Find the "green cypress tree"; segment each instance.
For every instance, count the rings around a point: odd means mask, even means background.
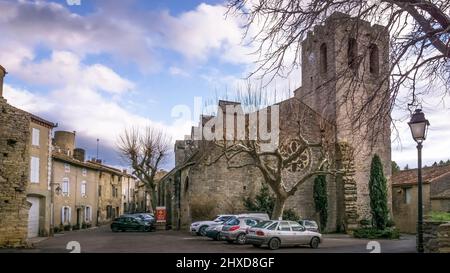
[[[327,189],[327,185],[326,176],[322,175],[320,175],[315,178],[314,184],[313,195],[315,206],[316,212],[319,213],[320,221],[320,227],[322,231],[326,228],[328,216],[328,210]]]
[[[371,166],[370,179],[369,183],[370,195],[370,203],[372,216],[372,220],[373,224],[377,229],[382,230],[386,228],[387,223],[389,219],[389,212],[387,202],[387,181],[384,175],[383,168],[380,157],[376,153],[372,159]]]

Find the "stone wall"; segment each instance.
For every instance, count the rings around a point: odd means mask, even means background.
[[[424,249],[425,253],[450,253],[450,222],[434,221],[424,221]]]
[[[30,206],[26,199],[26,190],[28,182],[29,170],[30,132],[29,128],[30,124],[30,118],[26,113],[7,104],[6,100],[0,97],[0,247],[20,247],[26,245],[27,233],[28,213]]]

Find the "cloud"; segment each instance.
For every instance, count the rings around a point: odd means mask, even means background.
[[[133,126],[141,128],[151,126],[164,131],[175,140],[182,138],[191,125],[188,121],[175,121],[171,124],[165,124],[134,113],[125,109],[120,103],[125,92],[133,88],[134,83],[122,77],[111,69],[100,64],[84,65],[77,55],[67,52],[53,52],[50,58],[37,63],[26,64],[18,77],[27,81],[46,85],[51,87],[49,93],[43,96],[24,89],[18,88],[10,84],[6,84],[4,95],[10,104],[59,124],[58,130],[76,131],[81,137],[94,140],[100,138],[105,148],[112,151],[105,151],[104,155],[112,155],[119,135],[125,129]],[[118,157],[108,158],[109,163],[122,164]],[[116,96],[120,99],[116,99],[110,95]]]
[[[169,68],[169,73],[172,75],[176,76],[189,77],[190,75],[189,73],[178,67],[174,66],[173,66]]]
[[[2,35],[0,41],[4,42],[10,40],[32,47],[44,45],[53,50],[69,50],[79,55],[107,53],[120,58],[126,62],[132,61],[138,64],[143,68],[148,68],[154,61],[146,32],[139,24],[110,17],[100,10],[95,13],[82,16],[71,12],[64,6],[53,2],[39,1],[0,1],[0,9],[2,13],[0,20],[0,31]],[[3,51],[3,46],[0,47]]]

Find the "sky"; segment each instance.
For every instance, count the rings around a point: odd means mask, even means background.
[[[57,130],[77,131],[77,146],[86,149],[88,158],[96,155],[96,138],[100,139],[100,157],[108,164],[115,166],[126,166],[115,149],[118,136],[125,128],[153,126],[165,131],[174,140],[183,138],[197,121],[199,113],[194,110],[195,98],[201,98],[203,102],[242,88],[246,83],[244,79],[254,67],[256,44],[250,44],[244,39],[243,18],[227,15],[223,1],[153,1],[124,0],[120,1],[98,0],[62,0],[56,1],[0,0],[0,64],[9,71],[5,81],[4,95],[9,103],[58,124]],[[424,106],[424,110],[431,123],[429,138],[424,145],[424,164],[430,165],[435,161],[450,159],[450,110],[446,100],[434,99]],[[397,118],[403,120],[397,124],[398,132],[393,138],[393,159],[402,167],[407,164],[411,167],[416,166],[416,151],[407,126],[407,115],[399,111],[392,114]],[[267,87],[270,92],[287,92],[300,86],[300,71],[295,71],[286,79],[278,79]],[[173,158],[169,158],[163,167],[168,168],[174,166]]]

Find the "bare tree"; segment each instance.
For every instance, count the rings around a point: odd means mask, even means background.
[[[294,124],[290,124],[294,128],[298,128],[298,132],[286,137],[273,149],[267,149],[262,147],[264,142],[259,139],[255,140],[245,139],[226,139],[222,141],[204,141],[202,146],[207,147],[202,150],[210,152],[214,148],[218,149],[220,153],[205,164],[211,166],[225,159],[228,169],[240,169],[250,167],[258,169],[262,176],[263,180],[271,189],[275,195],[275,205],[272,214],[272,218],[275,219],[282,217],[287,199],[295,194],[298,190],[305,182],[318,175],[336,175],[344,172],[341,170],[336,170],[329,153],[333,148],[332,127],[324,120],[317,126],[321,127],[319,136],[314,142],[307,139],[303,134],[302,128],[305,123],[305,119],[309,118],[306,114],[307,108],[300,109],[298,98],[292,98],[285,102],[285,106],[291,114],[290,118]],[[260,123],[258,126],[267,126]],[[224,115],[231,114],[226,112]]]
[[[117,145],[122,156],[131,166],[133,173],[145,186],[151,195],[151,206],[150,210],[153,211],[156,206],[156,190],[155,177],[158,171],[159,166],[164,162],[168,155],[170,150],[170,138],[163,132],[155,128],[148,126],[142,131],[136,128],[126,129],[119,137]]]
[[[361,104],[360,114],[371,108],[372,117],[364,118],[367,122],[371,122],[382,114],[390,113],[395,106],[404,109],[418,106],[426,95],[442,95],[449,94],[450,80],[450,0],[343,0],[229,0],[229,12],[244,16],[247,22],[247,38],[258,45],[256,53],[259,57],[256,68],[249,77],[257,76],[271,81],[274,77],[279,76],[285,77],[295,68],[301,65],[298,57],[291,60],[287,58],[289,52],[294,52],[295,56],[299,56],[301,48],[301,41],[305,39],[309,31],[313,31],[314,26],[322,24],[326,18],[335,12],[341,12],[374,24],[385,25],[390,35],[390,67],[385,79],[380,79],[380,89],[383,83],[389,83],[389,91],[386,95],[390,105],[383,104],[372,106],[370,97],[366,102]],[[409,90],[404,98],[398,96],[401,89]]]

